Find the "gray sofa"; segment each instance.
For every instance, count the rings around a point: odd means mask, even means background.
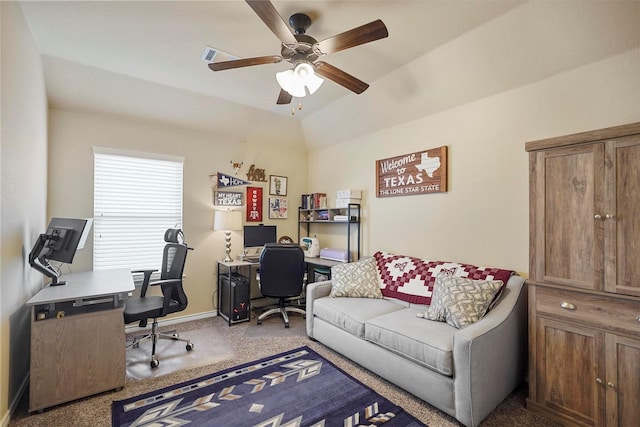
[[[424,311],[427,307],[389,298],[378,299],[362,298],[329,298],[332,282],[328,281],[312,283],[307,286],[306,303],[306,327],[308,336],[334,350],[455,418],[466,426],[475,427],[523,381],[526,365],[527,343],[527,304],[526,289],[523,277],[512,275],[497,303],[481,320],[459,330],[446,323],[418,318],[416,314]]]

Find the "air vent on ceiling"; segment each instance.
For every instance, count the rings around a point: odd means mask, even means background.
[[[207,46],[204,51],[200,59],[208,63],[233,60],[239,59],[239,57],[212,47]]]

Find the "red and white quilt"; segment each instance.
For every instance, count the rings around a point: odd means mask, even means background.
[[[477,266],[451,262],[425,260],[409,256],[397,255],[379,251],[374,254],[378,271],[380,286],[382,293],[385,297],[390,297],[417,304],[430,305],[436,276],[441,273],[462,277],[467,277],[474,280],[501,280],[505,285],[514,271],[495,268]]]

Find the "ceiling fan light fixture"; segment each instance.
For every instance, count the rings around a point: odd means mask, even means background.
[[[303,62],[296,65],[293,70],[288,70],[276,73],[276,79],[281,88],[293,96],[300,98],[306,96],[305,86],[311,95],[315,93],[322,84],[323,84],[324,80],[316,75],[312,65],[305,62]]]
[[[295,76],[302,81],[306,81],[311,76],[315,74],[313,68],[310,64],[303,62],[296,64],[293,71],[294,71]]]
[[[293,70],[288,70],[276,73],[276,79],[280,87],[291,95],[300,98],[306,96],[304,85],[295,75]]]
[[[310,64],[306,63],[300,63],[295,67],[294,72],[301,80],[303,83],[303,85],[307,87],[311,95],[315,93],[319,88],[323,84],[324,80],[316,75],[314,69]]]

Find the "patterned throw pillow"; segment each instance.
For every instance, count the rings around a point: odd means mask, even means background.
[[[383,297],[379,285],[375,260],[372,258],[368,258],[357,262],[336,265],[331,267],[332,287],[330,297],[349,297],[376,298],[378,299]]]
[[[502,288],[503,282],[499,280],[488,281],[474,280],[462,277],[457,277],[447,274],[439,274],[436,279],[430,307],[423,315],[426,319],[438,321],[445,321],[452,326],[459,328],[469,325],[478,321],[486,314],[495,296]]]
[[[475,280],[499,280],[506,283],[514,272],[510,270],[444,261],[436,261],[378,251],[374,255],[379,273],[381,291],[384,296],[398,299],[416,304],[431,305],[433,289],[437,275],[441,273],[445,273],[460,277],[464,277]]]

